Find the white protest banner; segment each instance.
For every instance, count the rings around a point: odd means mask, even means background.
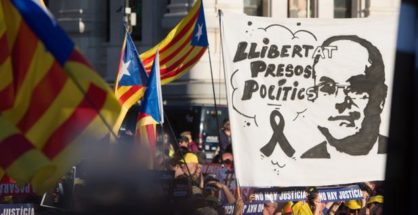
[[[261,187],[282,186],[312,186],[340,184],[374,180],[383,180],[386,157],[386,148],[388,131],[396,33],[396,18],[328,19],[276,19],[229,14],[224,14],[222,18],[222,34],[229,112],[231,124],[236,173],[241,185]]]

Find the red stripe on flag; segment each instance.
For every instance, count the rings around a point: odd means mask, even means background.
[[[124,94],[119,97],[119,100],[120,104],[124,104],[131,96],[137,92],[142,88],[144,87],[141,86],[131,86]]]
[[[14,80],[16,84],[15,89],[19,89],[24,80],[37,47],[38,39],[34,34],[29,28],[26,23],[22,21],[20,25],[18,33],[16,37],[16,40],[12,49],[12,62],[14,73]]]
[[[200,10],[197,10],[196,14],[193,15],[193,17],[175,37],[165,46],[160,49],[162,50],[159,50],[160,55],[165,51],[176,43],[183,37],[184,37],[188,30],[193,26],[190,26],[195,24],[195,23]],[[153,54],[153,55],[143,60],[143,64],[146,65],[154,60],[155,54]],[[191,42],[190,39],[189,42]]]
[[[185,63],[186,60],[189,56],[192,51],[193,51],[194,47],[191,47],[182,57],[173,63],[172,62],[171,66],[166,67],[165,71],[166,69],[169,73],[170,72],[176,68],[181,67],[182,64]],[[161,73],[161,69],[159,73],[163,75],[165,73]]]
[[[92,66],[90,64],[85,58],[79,51],[75,49],[70,55],[68,59],[68,61],[72,61],[80,63],[85,65],[91,69],[93,70]]]
[[[64,86],[68,78],[67,76],[58,63],[59,62],[54,61],[51,67],[48,72],[34,89],[32,93],[31,100],[29,106],[30,107],[22,118],[17,125],[18,129],[19,127],[23,133],[26,133],[41,117],[48,109],[55,99],[59,94]]]
[[[139,121],[139,120],[148,116],[151,116],[143,112],[139,112],[137,117],[137,121]]]
[[[169,61],[171,60],[182,51],[184,50],[186,46],[191,47],[191,39],[193,35],[191,34],[190,33],[190,38],[184,41],[178,49],[176,49],[173,53],[166,57],[160,60],[160,65],[164,65],[165,64]]]
[[[191,45],[192,38],[193,36],[192,31],[189,36],[188,34],[188,39],[184,41],[183,42],[175,51],[168,56],[166,57],[162,57],[160,60],[160,65],[164,65],[165,64],[171,60],[175,57],[179,55],[179,53],[183,51],[183,50],[187,48],[185,47],[189,48],[193,48],[195,47]],[[148,65],[146,68],[146,70],[151,70],[152,65],[148,64]]]
[[[149,142],[152,153],[153,151],[153,156],[155,156],[156,150],[156,139],[155,126],[157,126],[152,124],[150,125],[145,125],[147,138]]]
[[[0,38],[0,64],[3,64],[5,60],[6,60],[9,55],[8,42],[7,38],[7,34],[5,32]]]
[[[0,105],[0,113],[2,110],[6,110],[12,107],[14,102],[14,91],[13,86],[14,85],[10,84],[7,86],[2,90],[0,90],[0,96],[1,100]]]
[[[32,149],[34,147],[33,146],[23,135],[19,134],[15,134],[15,135],[10,136],[0,142],[0,166],[4,169],[8,168],[11,164],[26,152]]]
[[[206,50],[204,47],[198,54],[185,64],[179,66],[179,65],[181,62],[180,60],[175,63],[171,66],[163,69],[160,69],[161,76],[161,80],[175,76],[179,74],[183,69],[188,67],[196,63],[204,53]],[[186,54],[183,58],[188,57]],[[197,48],[202,48],[200,47],[194,47]],[[191,52],[192,48],[189,52]],[[180,59],[183,60],[185,59]]]
[[[91,84],[84,98],[76,108],[69,118],[51,135],[43,149],[44,154],[49,158],[52,159],[62,151],[73,140],[81,134],[86,128],[96,117],[98,113],[103,106],[106,100],[107,96],[107,92],[96,86]],[[92,102],[94,102],[94,107],[92,107]]]

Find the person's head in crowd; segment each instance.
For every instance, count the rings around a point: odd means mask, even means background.
[[[370,195],[384,195],[384,182],[382,181],[377,181],[373,182],[374,186],[373,193]]]
[[[180,170],[182,174],[188,177],[191,177],[193,184],[198,185],[196,186],[202,187],[203,185],[203,180],[202,176],[201,165],[199,164],[199,160],[196,154],[189,152],[183,155],[185,156],[179,160],[179,164]]]
[[[199,152],[199,148],[200,148],[202,147],[197,145],[199,144],[196,144],[193,140],[192,133],[189,131],[185,131],[181,133],[180,136],[183,136],[188,138],[188,149],[192,152],[196,153]]]
[[[182,134],[178,140],[179,147],[182,148],[188,149],[189,142],[189,138],[187,136],[183,136]]]
[[[188,141],[189,143],[193,141],[192,134],[190,131],[184,131],[180,133],[180,136],[184,136],[188,138]]]
[[[217,175],[210,174],[206,176],[204,182],[205,185],[203,191],[204,196],[208,198],[212,198],[218,200],[220,190],[218,186],[216,186],[216,183],[219,182],[219,181],[216,176]]]
[[[185,174],[189,175],[193,172],[192,171],[191,169],[195,169],[195,168],[199,163],[199,161],[196,155],[195,154],[188,151],[183,151],[183,153],[177,153],[176,156],[172,159],[172,163],[173,167],[177,167],[181,174]],[[189,172],[190,170],[190,174]]]
[[[294,205],[292,201],[288,201],[290,202],[285,203],[282,208],[281,211],[282,215],[291,215],[293,214],[292,207]]]
[[[305,190],[306,196],[306,201],[299,201],[292,206],[292,213],[297,215],[314,214],[320,214],[322,213],[322,209],[320,200],[320,196],[318,191],[316,187],[309,187]]]
[[[360,200],[350,200],[346,202],[345,201],[345,205],[348,209],[348,215],[357,215],[359,214],[362,207],[362,204]]]
[[[224,153],[223,153],[221,157],[222,159],[222,163],[227,169],[232,171],[233,169],[233,157],[232,153],[226,152]]]
[[[315,211],[317,207],[319,207],[321,203],[319,192],[316,187],[310,187],[306,189],[307,195],[307,202],[309,205],[312,211]]]
[[[370,215],[379,215],[383,214],[383,209],[384,197],[381,195],[374,195],[376,196],[371,196],[367,202],[367,206]]]
[[[359,183],[359,185],[358,183],[359,187],[362,191],[367,193],[368,196],[369,194],[369,196],[373,194],[373,189],[370,185],[369,183]]]
[[[277,210],[278,206],[278,203],[273,201],[268,200],[268,202],[267,200],[264,204],[263,213],[263,215],[274,215]]]

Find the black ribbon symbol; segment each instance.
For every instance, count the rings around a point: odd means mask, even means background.
[[[281,113],[277,110],[273,110],[270,116],[270,122],[273,132],[273,134],[271,138],[267,144],[263,146],[260,150],[265,156],[269,157],[273,152],[276,145],[277,142],[281,148],[285,153],[288,157],[292,157],[294,155],[295,151],[291,145],[289,143],[283,132],[285,124],[284,119]],[[280,120],[278,124],[277,124],[275,119],[277,115],[278,116]]]

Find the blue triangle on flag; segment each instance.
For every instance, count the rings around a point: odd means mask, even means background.
[[[158,50],[157,50],[152,67],[149,78],[147,88],[145,92],[144,98],[142,102],[140,112],[144,113],[150,116],[158,123],[163,123],[163,118],[162,99],[160,79],[159,55]]]
[[[191,45],[196,46],[206,47],[208,46],[208,42],[206,26],[205,18],[204,13],[203,2],[202,0],[199,10],[199,15],[194,28],[192,38]]]
[[[118,83],[119,86],[146,86],[147,80],[147,74],[143,65],[139,58],[139,55],[137,51],[134,42],[128,32],[126,38],[126,43],[125,48],[123,52],[122,60],[120,68],[119,75],[120,79]]]

